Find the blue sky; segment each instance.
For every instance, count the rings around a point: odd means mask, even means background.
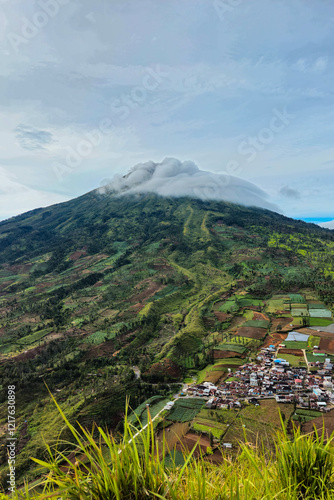
[[[1,0],[0,5],[0,220],[33,208],[66,200],[100,186],[116,174],[125,173],[135,164],[150,161],[161,162],[166,156],[193,161],[200,170],[208,170],[217,174],[227,172],[259,187],[268,194],[268,200],[288,216],[317,219],[334,219],[334,126],[333,81],[334,3],[330,0],[312,2],[305,0],[132,0]]]

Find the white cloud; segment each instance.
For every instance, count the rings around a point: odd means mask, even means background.
[[[124,176],[116,175],[106,188],[106,192],[110,191],[122,195],[127,194],[152,192],[162,196],[175,197],[187,196],[204,200],[213,200],[224,201],[251,206],[257,206],[273,210],[278,209],[268,201],[266,193],[253,184],[242,179],[226,174],[217,174],[199,169],[193,161],[181,161],[174,158],[165,158],[160,164],[152,161],[136,165]]]

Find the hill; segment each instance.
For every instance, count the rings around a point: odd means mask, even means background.
[[[0,223],[0,374],[2,387],[0,412],[1,444],[6,443],[7,399],[6,392],[9,385],[16,386],[16,435],[18,439],[17,477],[28,473],[30,479],[39,474],[31,465],[30,457],[43,455],[44,446],[40,437],[43,432],[46,441],[52,443],[63,427],[61,418],[49,397],[45,383],[57,398],[70,421],[89,426],[94,422],[107,427],[121,429],[126,394],[130,396],[131,407],[135,407],[151,396],[173,394],[175,384],[195,375],[213,362],[214,349],[238,319],[239,304],[235,311],[235,298],[261,302],[276,294],[308,290],[331,307],[334,300],[333,276],[334,234],[315,225],[293,220],[267,210],[239,206],[228,203],[181,198],[163,198],[152,194],[124,196],[101,195],[94,191],[72,201],[27,213]],[[251,316],[245,328],[257,328],[260,341],[267,333],[268,321]],[[6,473],[6,448],[2,445],[0,453],[2,481]],[[237,355],[248,356],[259,344],[253,343],[249,348],[235,347]]]

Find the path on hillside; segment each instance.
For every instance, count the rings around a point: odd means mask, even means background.
[[[308,362],[306,354],[306,350],[304,349],[302,349],[302,350],[306,364],[307,368],[307,372],[310,373],[309,363]]]

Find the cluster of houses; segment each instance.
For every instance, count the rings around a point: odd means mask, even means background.
[[[189,395],[204,397],[208,408],[220,408],[224,409],[237,408],[241,406],[241,401],[246,400],[254,404],[258,403],[258,398],[275,398],[277,402],[282,403],[296,402],[299,407],[329,410],[334,404],[334,398],[332,376],[332,365],[329,358],[315,363],[316,370],[309,372],[305,367],[291,367],[285,359],[276,357],[276,347],[272,345],[261,350],[257,358],[257,363],[247,363],[237,369],[231,377],[218,386],[208,382],[189,387],[187,391]]]

